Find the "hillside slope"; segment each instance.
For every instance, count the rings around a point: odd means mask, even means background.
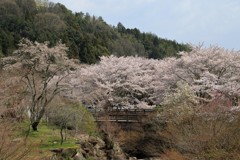
[[[31,40],[40,42],[49,41],[51,46],[53,46],[61,39],[69,48],[68,56],[71,58],[79,58],[81,62],[90,64],[98,61],[100,56],[113,54],[119,56],[123,56],[136,55],[151,58],[158,59],[169,56],[176,56],[176,52],[190,50],[189,46],[185,44],[180,44],[175,41],[160,38],[151,33],[142,33],[138,28],[130,29],[126,28],[120,23],[116,26],[112,26],[108,24],[100,17],[92,16],[87,13],[74,13],[63,5],[58,3],[57,4],[40,0],[37,1],[33,0],[0,0],[0,57],[9,55],[16,49],[20,39],[27,38]]]

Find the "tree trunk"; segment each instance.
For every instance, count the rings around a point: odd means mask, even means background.
[[[64,139],[66,142],[67,134],[67,127],[65,127],[65,134]]]
[[[64,127],[62,126],[60,130],[61,140],[60,144],[62,145],[63,143],[64,138],[63,133],[63,131]]]
[[[37,129],[39,122],[35,121],[37,122],[34,122],[31,124],[33,131],[37,131]]]

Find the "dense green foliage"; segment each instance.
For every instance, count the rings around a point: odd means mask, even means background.
[[[79,58],[81,62],[88,63],[94,63],[98,60],[100,56],[113,54],[119,56],[135,55],[158,59],[168,56],[176,56],[176,52],[189,50],[189,45],[179,44],[175,41],[168,40],[160,38],[153,34],[149,33],[141,33],[137,28],[131,29],[126,28],[120,23],[115,27],[107,24],[101,17],[90,16],[88,13],[85,14],[81,12],[75,13],[69,10],[63,5],[59,3],[55,4],[46,0],[0,0],[0,56],[7,56],[11,54],[13,50],[15,50],[20,39],[24,37],[29,39],[32,41],[36,41],[40,42],[49,41],[51,46],[55,45],[60,39],[69,47],[69,52],[68,54],[70,58]]]

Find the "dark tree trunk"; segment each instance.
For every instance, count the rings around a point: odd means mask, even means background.
[[[37,131],[37,129],[39,122],[34,122],[31,124],[33,131]]]
[[[64,127],[62,126],[60,130],[61,140],[60,144],[62,145],[63,143],[64,138],[63,133],[63,131]]]

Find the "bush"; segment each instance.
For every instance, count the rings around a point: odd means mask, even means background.
[[[180,114],[178,108],[184,103],[175,103],[173,107],[175,108],[169,111],[168,108],[163,108],[162,113],[167,112],[174,112],[171,114],[176,115],[171,117],[170,116],[170,120],[164,118],[160,119],[159,124],[165,119],[166,125],[160,135],[170,144],[170,148],[175,150],[191,158],[198,157],[198,159],[234,159],[239,158],[240,144],[240,135],[238,134],[240,130],[240,113],[237,111],[231,111],[227,105],[226,99],[220,97],[205,105],[199,105],[199,104],[195,106],[194,112],[184,112],[184,114]],[[176,96],[172,96],[172,99],[179,98]],[[186,98],[182,100],[188,101]],[[190,105],[185,106],[190,108]],[[161,111],[160,116],[161,118]]]
[[[49,108],[48,113],[49,123],[55,124],[56,125],[60,127],[67,128],[71,130],[79,131],[81,132],[85,132],[89,134],[96,132],[96,127],[97,127],[93,116],[92,115],[84,106],[80,105],[69,105],[65,104],[67,105],[55,106],[53,106]]]
[[[16,137],[14,130],[16,129],[16,126],[12,119],[8,119],[2,120],[0,119],[0,159],[3,160],[12,160],[23,159],[27,157],[31,152],[32,148],[22,137]]]

